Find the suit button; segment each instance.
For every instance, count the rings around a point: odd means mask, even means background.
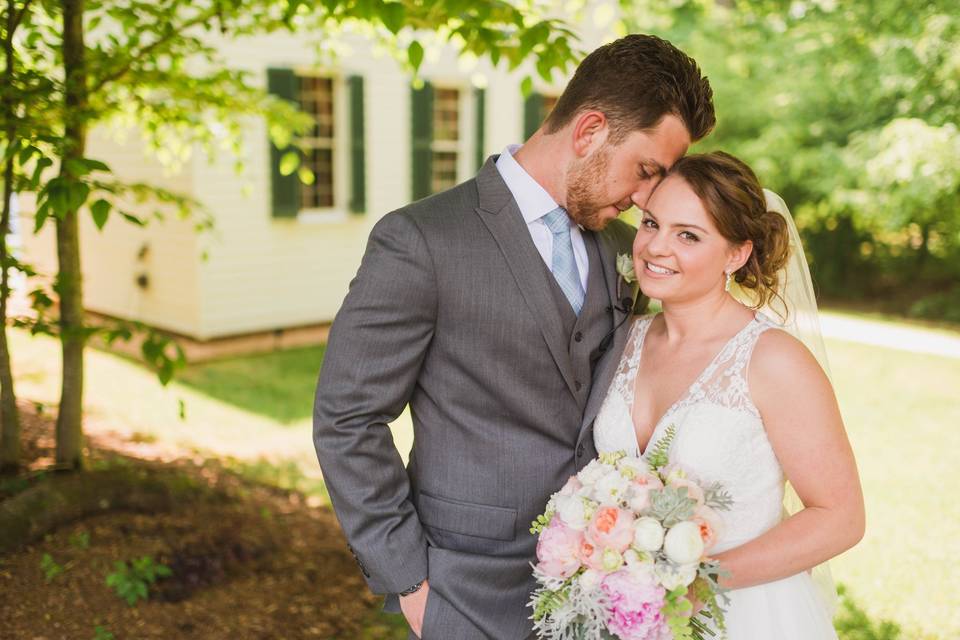
[[[577,381],[575,381],[574,386],[577,391],[580,391],[582,387],[582,386],[581,382]]]
[[[578,458],[582,458],[584,454],[584,446],[582,443],[577,446],[576,453],[576,457]]]
[[[582,332],[578,331],[577,331],[574,336],[574,340],[578,343],[582,341],[583,337],[583,336]]]

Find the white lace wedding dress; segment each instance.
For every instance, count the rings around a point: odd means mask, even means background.
[[[768,439],[760,416],[750,397],[746,375],[752,351],[761,333],[777,325],[760,314],[733,337],[680,398],[659,418],[646,450],[650,450],[671,424],[677,430],[669,452],[672,460],[693,471],[705,485],[719,480],[735,501],[730,511],[720,512],[725,526],[714,553],[741,545],[775,526],[784,517],[783,500],[785,477]],[[804,572],[784,579],[728,592],[730,601],[725,610],[728,640],[820,640],[837,638],[826,607],[808,573]],[[634,383],[641,356],[643,342],[654,316],[645,316],[635,320],[616,374],[595,423],[594,435],[597,452],[625,451],[630,455],[640,455],[632,420]]]

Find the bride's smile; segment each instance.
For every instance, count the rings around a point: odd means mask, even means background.
[[[700,199],[682,177],[672,175],[665,179],[652,194],[645,209],[641,210],[642,217],[634,244],[633,255],[640,288],[646,295],[667,303],[722,295],[727,272],[734,272],[742,266],[749,256],[752,245],[749,241],[739,244],[730,243],[718,230],[710,215],[706,212]]]

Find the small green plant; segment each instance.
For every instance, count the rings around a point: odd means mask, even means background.
[[[57,563],[49,553],[43,555],[40,564],[40,566],[44,573],[47,582],[51,582],[57,576],[64,572],[65,567]]]
[[[74,547],[80,549],[88,549],[90,542],[90,536],[88,532],[80,531],[70,536],[69,540],[69,544]]]
[[[93,640],[115,640],[114,634],[101,625],[97,625],[94,629],[94,635]]]
[[[112,587],[120,598],[126,601],[128,605],[133,606],[140,599],[147,600],[150,587],[158,578],[172,575],[171,570],[165,565],[155,562],[151,556],[144,556],[140,558],[131,560],[129,564],[122,561],[115,561],[115,571],[107,576],[106,581],[107,586]]]

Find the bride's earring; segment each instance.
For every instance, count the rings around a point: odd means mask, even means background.
[[[725,291],[729,292],[731,284],[732,276],[732,272],[725,272],[726,276],[725,283]]]

